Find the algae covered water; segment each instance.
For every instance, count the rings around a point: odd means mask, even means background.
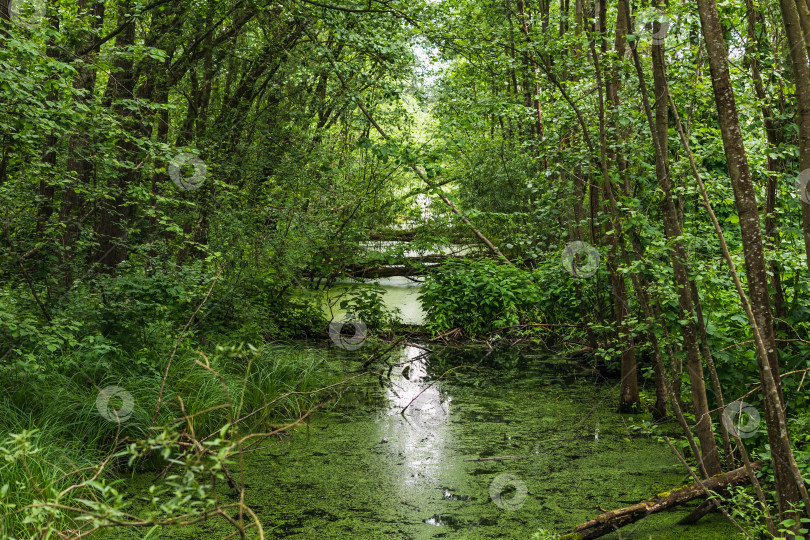
[[[401,322],[412,325],[421,325],[425,323],[425,314],[418,299],[421,283],[404,277],[391,277],[374,280],[374,284],[378,286],[383,293],[381,300],[386,309],[398,309]],[[338,283],[323,291],[323,295],[320,299],[324,314],[331,320],[341,320],[346,317],[346,310],[339,307],[339,301],[343,294],[355,287],[357,282],[347,280],[347,282]]]
[[[557,357],[515,350],[500,351],[443,349],[430,354],[418,347],[404,346],[391,359],[390,384],[373,377],[361,379],[330,406],[313,413],[308,424],[295,430],[283,442],[274,443],[246,458],[246,501],[257,511],[269,538],[530,538],[540,529],[560,533],[607,510],[628,505],[691,481],[668,447],[634,434],[629,425],[642,419],[615,413],[615,383],[595,382],[591,372]],[[710,515],[695,526],[674,525],[693,507],[685,506],[674,511],[653,516],[621,530],[621,538],[665,539],[686,538],[737,538],[738,532],[719,515]],[[227,529],[210,523],[166,532],[165,538],[220,538]],[[331,356],[329,367],[339,374],[355,372],[361,363],[357,355],[342,353]]]

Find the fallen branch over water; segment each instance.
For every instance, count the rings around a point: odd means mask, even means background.
[[[598,538],[611,533],[620,528],[648,516],[708,495],[707,491],[715,492],[724,490],[732,486],[744,484],[749,481],[745,466],[702,481],[703,487],[696,483],[687,485],[672,491],[662,493],[631,506],[603,513],[594,519],[579,525],[571,532],[559,538],[559,540],[585,540]],[[762,467],[764,461],[758,461],[750,465],[755,470]]]

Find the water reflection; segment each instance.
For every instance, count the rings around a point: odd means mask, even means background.
[[[403,347],[399,360],[400,364],[392,373],[392,383],[387,392],[389,421],[381,425],[381,437],[390,440],[390,451],[399,456],[401,461],[397,471],[397,483],[405,491],[410,487],[437,489],[440,473],[449,466],[444,453],[450,442],[450,409],[452,399],[441,391],[441,382],[434,382],[428,375],[428,362],[426,352],[416,347]],[[408,493],[402,493],[403,497],[410,498]],[[400,411],[407,407],[403,416]]]

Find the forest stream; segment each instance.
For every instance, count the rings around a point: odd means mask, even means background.
[[[0,540],[168,539],[593,539],[810,540],[810,1],[638,2],[419,0],[0,0]]]
[[[391,384],[383,388],[377,378],[362,378],[332,405],[311,415],[309,423],[245,459],[246,502],[259,514],[269,538],[530,538],[539,528],[563,532],[607,509],[629,505],[688,481],[684,470],[668,448],[630,430],[634,418],[615,412],[616,381],[596,382],[592,373],[567,360],[543,353],[515,349],[488,353],[485,348],[443,348],[430,355],[416,346],[403,346],[392,360]],[[696,526],[675,525],[693,506],[685,506],[673,511],[655,515],[622,529],[621,538],[685,539],[690,538],[735,538],[736,529],[719,514],[707,516]],[[160,537],[189,539],[216,537],[227,530],[219,519],[202,525],[164,531]],[[347,376],[358,370],[363,350],[350,353],[335,350],[329,354],[329,368]],[[153,475],[142,475],[132,487],[153,482]],[[475,461],[469,460],[517,455],[514,459]],[[436,380],[450,368],[460,365],[468,366]],[[413,400],[403,416],[400,411]]]

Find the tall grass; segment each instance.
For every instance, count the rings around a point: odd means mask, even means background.
[[[65,531],[76,527],[74,513],[34,507],[38,503],[54,501],[60,492],[89,478],[99,463],[126,442],[144,439],[155,433],[152,422],[163,375],[161,366],[146,370],[132,355],[120,354],[111,357],[98,358],[94,364],[82,359],[83,370],[47,370],[36,375],[18,376],[11,370],[0,373],[0,384],[4,390],[0,394],[0,538],[37,538],[43,530]],[[268,424],[296,419],[320,397],[286,393],[294,391],[305,392],[326,384],[323,351],[291,346],[267,345],[258,349],[241,347],[218,348],[201,354],[188,348],[180,349],[170,367],[156,428],[169,428],[173,433],[192,432],[200,439],[276,400],[271,406],[241,422],[233,433],[245,433],[266,428]],[[101,389],[111,385],[118,386],[132,396],[132,414],[120,422],[104,418],[96,404]],[[109,484],[130,466],[124,458],[112,461],[98,480]],[[69,492],[59,499],[60,504],[67,506],[94,496],[82,487]],[[124,402],[112,398],[112,409],[119,410]],[[154,467],[158,462],[139,462],[136,467]],[[65,365],[76,365],[68,358],[60,361]]]

